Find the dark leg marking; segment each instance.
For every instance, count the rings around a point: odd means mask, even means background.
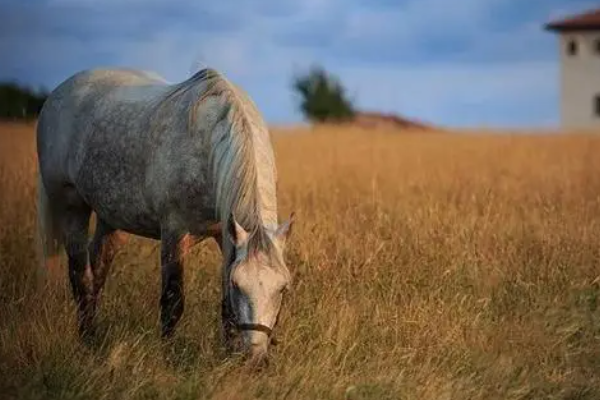
[[[231,353],[235,350],[234,342],[237,334],[235,324],[235,319],[231,309],[229,295],[227,287],[229,279],[224,272],[227,267],[224,264],[222,274],[223,272],[221,312],[221,333],[226,352]],[[224,257],[228,257],[223,250],[222,235],[220,234],[214,236]],[[225,264],[230,265],[234,260],[235,254],[231,253],[229,261]]]
[[[183,313],[184,309],[183,266],[182,236],[167,233],[163,233],[161,240],[161,272],[162,276],[161,309],[161,318],[162,338],[168,338],[172,336],[175,328]]]
[[[95,234],[88,248],[90,261],[94,282],[94,291],[93,293],[94,309],[97,309],[97,305],[113,260],[116,254],[120,239],[119,232],[98,218]]]
[[[78,307],[78,317],[79,331],[81,336],[85,336],[91,332],[95,307],[93,296],[94,290],[94,281],[92,271],[88,261],[88,253],[87,248],[89,220],[91,212],[87,206],[73,208],[68,208],[63,215],[63,230],[65,249],[68,256],[69,277],[74,299]]]
[[[234,319],[230,309],[229,302],[229,298],[223,296],[221,307],[221,332],[226,352],[230,353],[234,351],[234,342],[236,334],[235,327]]]

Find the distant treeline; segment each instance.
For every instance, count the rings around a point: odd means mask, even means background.
[[[37,118],[40,112],[44,102],[48,96],[48,92],[44,90],[35,90],[29,87],[13,82],[0,82],[0,119],[9,120],[27,120]]]

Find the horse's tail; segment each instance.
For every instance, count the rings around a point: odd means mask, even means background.
[[[40,174],[38,171],[37,188],[38,192],[37,203],[37,213],[38,251],[42,275],[45,276],[47,272],[58,268],[60,247],[61,245],[61,237],[59,223],[56,216],[49,203],[49,199]]]

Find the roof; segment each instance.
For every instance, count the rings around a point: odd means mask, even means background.
[[[596,30],[600,30],[600,8],[598,9],[592,10],[579,14],[568,17],[564,19],[551,22],[545,25],[545,28],[552,31],[556,31],[560,32],[565,31],[577,31]]]

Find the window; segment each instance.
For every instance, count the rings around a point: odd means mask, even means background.
[[[576,54],[578,49],[577,42],[573,39],[572,39],[568,41],[567,46],[567,54],[571,56],[577,55]]]
[[[597,94],[594,99],[594,114],[596,117],[600,117],[600,94]]]

